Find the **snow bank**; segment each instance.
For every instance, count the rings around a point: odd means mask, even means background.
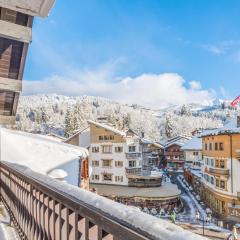
[[[92,209],[96,209],[106,215],[106,214],[114,219],[119,222],[123,222],[129,226],[147,232],[157,239],[160,240],[202,240],[206,238],[204,238],[182,229],[182,228],[170,223],[139,211],[139,210],[132,207],[129,207],[106,198],[100,196],[96,194],[62,182],[60,182],[50,178],[34,172],[27,168],[16,164],[6,163],[11,167],[17,170],[22,172],[25,176],[33,178],[41,183],[49,185],[50,188],[55,190],[60,193],[65,195],[67,194],[70,198],[80,202],[82,202]]]
[[[0,131],[1,145],[0,143],[1,149],[0,150],[1,160],[7,161],[9,162],[22,164],[32,169],[33,170],[43,174],[47,174],[55,169],[61,169],[67,173],[66,181],[71,184],[77,185],[79,176],[79,162],[80,158],[86,158],[89,152],[85,149],[78,147],[55,141],[44,136],[36,135],[28,133],[1,128]]]

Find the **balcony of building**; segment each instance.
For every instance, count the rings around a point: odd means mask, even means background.
[[[229,177],[230,173],[229,169],[221,168],[213,167],[209,167],[209,170],[208,170],[210,174],[217,175],[225,176]]]
[[[34,172],[28,168],[20,165],[4,162],[0,162],[0,197],[10,217],[10,223],[17,231],[20,239],[48,239],[57,240],[62,239],[77,240],[100,240],[104,239],[121,240],[143,240],[164,239],[168,236],[174,239],[179,239],[179,231],[185,239],[204,239],[199,236],[193,234],[178,227],[132,208],[112,201],[98,195],[38,173]]]
[[[137,159],[141,157],[141,153],[137,152],[131,152],[133,153],[128,152],[130,153],[126,153],[126,158],[129,159]]]

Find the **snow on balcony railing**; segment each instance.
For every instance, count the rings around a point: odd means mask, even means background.
[[[149,239],[164,240],[186,240],[200,240],[204,238],[187,231],[175,225],[142,212],[138,209],[120,204],[100,196],[96,194],[56,180],[44,175],[34,172],[28,168],[20,165],[0,162],[0,181],[1,199],[9,213],[12,221],[18,230],[22,239],[69,239],[73,240],[82,239],[102,239],[106,236],[111,235],[110,239],[125,240],[145,240]]]

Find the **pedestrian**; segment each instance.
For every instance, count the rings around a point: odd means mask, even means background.
[[[174,223],[175,225],[176,221],[176,215],[175,211],[172,211],[171,216],[170,214],[170,218],[173,224]]]
[[[238,240],[238,235],[236,226],[234,226],[232,232],[232,240]]]

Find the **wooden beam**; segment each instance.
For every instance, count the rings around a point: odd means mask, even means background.
[[[15,94],[12,110],[12,115],[15,116],[16,116],[18,103],[20,94],[21,93],[15,92]]]
[[[5,90],[13,91],[14,92],[18,92],[22,91],[22,81],[20,80],[11,79],[7,78],[0,77],[0,89]]]
[[[16,118],[14,117],[16,116],[8,116],[0,115],[0,125],[15,125]]]
[[[28,43],[31,42],[32,38],[32,30],[31,28],[19,25],[13,23],[0,20],[0,36],[10,39],[19,41]]]

